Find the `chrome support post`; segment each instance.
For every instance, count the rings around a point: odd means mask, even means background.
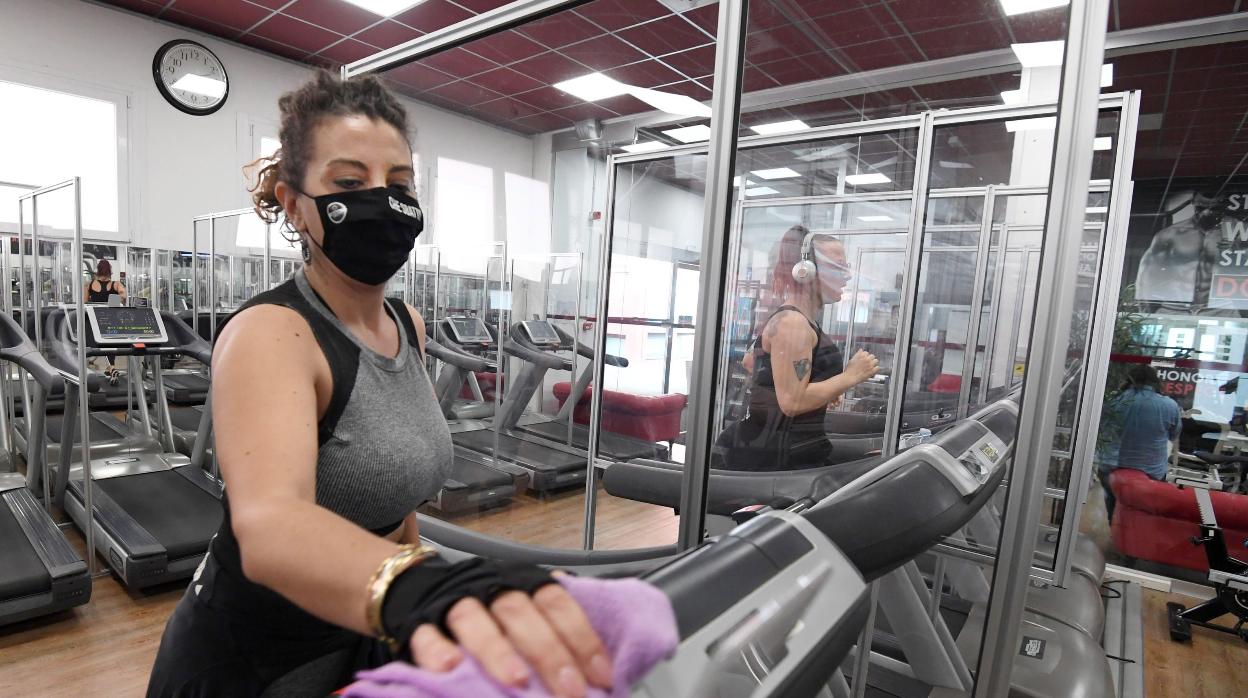
[[[604,385],[605,361],[605,349],[611,262],[611,248],[614,235],[616,167],[613,156],[607,156],[606,192],[607,196],[603,231],[599,244],[599,268],[594,336],[595,360],[592,367],[593,375],[591,385],[598,386]],[[583,526],[583,549],[593,549],[595,535],[597,495],[597,470],[591,467],[587,473],[586,484],[586,501]],[[590,454],[597,453],[601,424],[602,390],[593,390],[591,396],[588,441],[587,447]],[[569,395],[569,401],[579,400],[579,396]]]

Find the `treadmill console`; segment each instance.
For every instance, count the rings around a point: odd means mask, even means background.
[[[538,345],[545,345],[558,346],[562,345],[562,341],[552,324],[548,321],[530,320],[532,321],[524,321],[520,323],[523,329],[528,336],[529,341]]]
[[[1007,447],[1005,443],[993,433],[989,431],[962,453],[958,460],[967,470],[972,477],[981,484],[985,483],[999,465],[1006,454]]]
[[[494,340],[487,327],[481,319],[473,317],[452,317],[447,320],[447,327],[453,340],[460,345],[477,344],[492,344]]]
[[[96,343],[103,345],[129,345],[145,343],[162,344],[169,341],[162,319],[153,308],[96,306],[86,306],[86,312]]]

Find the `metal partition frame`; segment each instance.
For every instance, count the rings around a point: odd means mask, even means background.
[[[90,414],[87,387],[87,363],[86,342],[81,340],[86,337],[85,286],[75,283],[76,309],[76,335],[80,340],[77,347],[78,373],[75,377],[62,372],[66,379],[77,386],[79,433],[83,466],[84,490],[84,504],[87,514],[86,547],[88,575],[94,577],[96,573],[95,524],[93,502],[94,483],[92,473],[90,449]],[[38,242],[37,203],[40,196],[67,188],[73,188],[73,223],[74,227],[73,250],[74,259],[81,260],[83,251],[82,207],[81,184],[79,176],[68,180],[31,191],[18,197],[20,211],[22,201],[30,200],[32,205],[32,253],[37,273],[38,261]],[[36,315],[35,327],[37,336],[41,339],[42,334],[38,320],[40,309],[41,284],[34,283],[35,305],[33,310]],[[50,506],[49,478],[45,462],[45,472],[41,474],[44,486],[45,506]],[[19,251],[24,251],[19,224]],[[23,299],[23,325],[26,319],[26,307]],[[24,270],[24,253],[21,266]]]
[[[214,341],[216,329],[216,277],[215,260],[216,240],[215,229],[217,220],[255,214],[253,207],[198,215],[192,219],[192,247],[191,251],[192,269],[192,326],[198,335],[199,316],[198,279],[199,259],[198,232],[197,223],[205,221],[209,222],[208,263],[210,268],[208,294],[211,302],[209,309],[210,322],[209,331],[210,341]],[[268,280],[270,253],[270,224],[266,222],[265,227],[263,278],[264,284],[268,288]]]

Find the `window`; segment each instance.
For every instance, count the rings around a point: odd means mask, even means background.
[[[483,256],[480,248],[495,241],[494,212],[493,172],[491,168],[442,157],[438,159],[434,206],[432,210],[434,242],[441,243],[441,254],[443,265],[452,270],[474,273],[482,273]]]
[[[622,356],[624,351],[625,336],[621,334],[609,334],[606,338],[606,345],[605,343],[606,354],[613,356]]]
[[[17,185],[46,186],[78,176],[82,182],[82,223],[86,237],[118,237],[122,229],[123,193],[119,173],[123,172],[124,97],[95,98],[13,82],[0,81],[0,103],[7,106],[0,113],[0,197],[10,202],[27,189]],[[73,235],[73,211],[68,196],[48,199],[49,205],[39,211],[39,223],[56,236]],[[0,230],[16,231],[17,205],[0,205]],[[26,224],[30,223],[28,209]]]
[[[643,360],[662,360],[665,358],[667,349],[667,334],[664,332],[647,332],[643,350]]]

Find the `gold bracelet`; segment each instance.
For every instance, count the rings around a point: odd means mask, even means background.
[[[368,585],[369,599],[366,611],[367,622],[375,635],[397,652],[400,645],[396,639],[388,636],[382,622],[382,609],[389,586],[402,573],[411,567],[437,554],[437,550],[428,545],[403,544],[396,553],[384,560],[373,574]]]

